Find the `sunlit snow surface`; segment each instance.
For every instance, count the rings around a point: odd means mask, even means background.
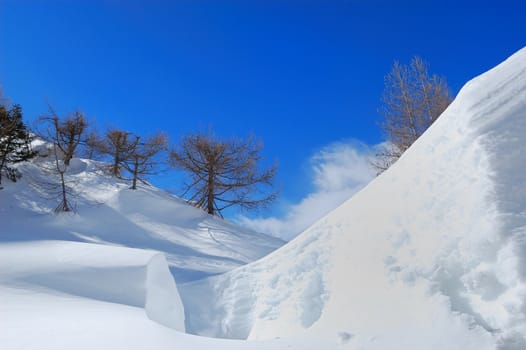
[[[134,193],[90,170],[94,163],[76,162],[77,175],[87,194],[82,197],[78,215],[56,217],[49,215],[50,202],[36,200],[30,187],[8,185],[0,194],[1,241],[27,241],[0,244],[0,347],[8,349],[119,349],[172,348],[187,349],[421,349],[526,350],[526,48],[495,68],[468,83],[447,110],[419,141],[393,166],[370,185],[292,241],[263,259],[235,269],[280,245],[264,236],[251,236],[224,222],[207,217],[160,191],[144,189]],[[99,243],[34,242],[52,239]],[[244,339],[250,341],[218,339],[203,336]],[[169,265],[175,278],[175,285],[168,274]],[[182,319],[186,331],[200,336],[182,333]],[[166,252],[165,260],[157,251]],[[144,251],[123,246],[150,249]]]

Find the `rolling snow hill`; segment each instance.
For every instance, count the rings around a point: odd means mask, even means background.
[[[266,339],[314,334],[348,345],[350,349],[489,349],[526,350],[526,179],[526,47],[495,68],[467,83],[455,100],[434,125],[412,146],[396,164],[352,198],[286,245],[263,259],[225,274],[182,286],[180,290],[187,312],[187,330],[195,334],[238,339]]]
[[[68,240],[154,250],[165,253],[170,268],[178,283],[198,279],[230,270],[262,257],[283,244],[279,239],[250,231],[208,214],[187,204],[182,200],[164,191],[148,186],[141,186],[135,191],[129,189],[130,183],[105,175],[101,169],[102,163],[80,159],[73,159],[67,175],[68,184],[73,190],[72,201],[76,204],[77,214],[52,215],[57,203],[56,189],[49,185],[55,180],[38,166],[50,162],[44,158],[18,166],[24,177],[15,184],[5,181],[4,188],[0,193],[0,221],[2,225],[0,233],[0,242],[16,242],[36,240]]]

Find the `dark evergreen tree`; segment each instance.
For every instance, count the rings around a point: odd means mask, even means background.
[[[8,165],[28,160],[36,155],[32,150],[30,146],[31,136],[27,128],[22,119],[22,109],[20,105],[16,104],[9,108],[0,104],[0,186],[4,172],[11,180],[16,181],[17,177],[17,172]]]

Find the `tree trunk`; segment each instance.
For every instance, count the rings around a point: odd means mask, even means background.
[[[0,187],[1,189],[2,179],[2,171],[4,168],[6,161],[7,155],[5,155],[7,154],[3,155],[2,160],[0,166]]]
[[[67,193],[64,176],[64,172],[60,171],[61,184],[62,194],[62,201],[63,199],[62,207],[62,211],[67,212],[71,211],[70,210],[67,199]]]
[[[138,159],[136,156],[134,163],[133,177],[132,182],[132,186],[131,188],[132,190],[136,190],[136,186],[138,174],[138,168],[139,164]]]
[[[5,148],[2,153],[2,158],[0,166],[0,185],[1,187],[2,179],[2,172],[6,163],[9,150],[11,141],[12,139],[13,138],[9,137],[5,145]]]
[[[210,166],[209,169],[208,173],[207,196],[207,210],[208,214],[214,215],[215,211],[214,204],[215,197],[214,199],[214,171],[213,166]]]
[[[64,175],[67,169],[65,165],[63,169],[62,169],[59,162],[57,149],[58,147],[55,143],[54,145],[54,149],[55,163],[56,169],[59,174],[61,183],[61,189],[62,201],[58,207],[57,208],[57,212],[69,212],[70,210],[67,199],[67,189],[65,183],[65,179]]]
[[[64,154],[64,164],[66,167],[70,165],[70,161],[72,157],[68,154]]]
[[[114,162],[111,171],[112,175],[116,177],[120,177],[119,166],[120,161],[119,158],[118,154],[115,154],[114,158]]]

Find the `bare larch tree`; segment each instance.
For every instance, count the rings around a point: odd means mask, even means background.
[[[264,207],[276,198],[277,192],[272,189],[274,179],[277,169],[277,164],[264,169],[260,169],[262,143],[251,137],[244,139],[236,139],[222,140],[209,132],[184,137],[178,147],[170,152],[171,163],[178,169],[185,171],[190,179],[185,185],[183,197],[187,197],[188,201],[198,207],[205,209],[209,214],[222,216],[221,212],[225,209],[234,206],[238,206],[243,209],[252,209]]]
[[[68,184],[66,178],[67,169],[74,154],[84,135],[87,125],[84,115],[80,112],[69,114],[66,118],[62,119],[50,108],[51,116],[45,116],[40,118],[40,123],[43,124],[44,131],[40,131],[40,135],[47,141],[52,144],[53,165],[43,168],[54,177],[58,178],[58,184],[53,182],[42,184],[47,188],[51,195],[58,197],[59,203],[55,209],[55,213],[68,212],[74,210],[69,199],[74,190]]]
[[[80,111],[76,111],[67,115],[65,118],[61,119],[55,112],[51,106],[49,106],[49,110],[52,116],[47,117],[43,117],[53,123],[53,127],[56,139],[54,141],[56,146],[62,155],[65,166],[69,166],[70,161],[74,156],[78,146],[85,141],[85,139],[88,123],[84,114]]]
[[[160,132],[153,136],[144,138],[135,135],[135,140],[130,144],[135,146],[130,151],[127,158],[124,162],[126,168],[132,176],[132,184],[131,189],[135,190],[137,187],[137,181],[139,180],[144,181],[144,177],[150,175],[156,175],[158,167],[161,161],[155,158],[162,152],[166,150],[167,144],[167,137],[164,133]]]
[[[111,157],[111,163],[109,168],[110,174],[118,178],[122,178],[122,172],[126,164],[134,150],[137,146],[139,139],[131,133],[129,132],[117,129],[111,129],[106,132],[105,136],[100,143],[100,152],[110,157]]]
[[[92,132],[87,133],[83,144],[81,156],[87,159],[92,160],[97,159],[102,153],[102,148],[103,141],[99,134],[94,130],[90,131]]]
[[[384,119],[380,125],[388,142],[388,147],[378,153],[372,164],[380,174],[394,163],[434,122],[448,106],[452,100],[451,93],[444,78],[436,75],[430,75],[428,71],[428,64],[419,57],[414,56],[409,65],[403,65],[395,61],[391,70],[384,78],[385,85],[380,112]]]

